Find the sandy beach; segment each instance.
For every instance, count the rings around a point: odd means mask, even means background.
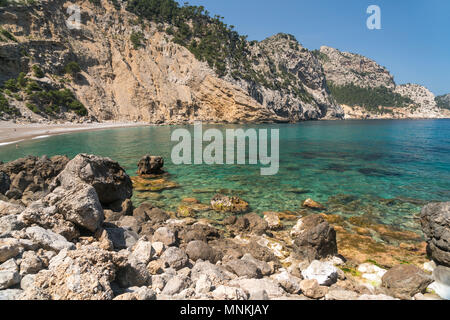
[[[48,136],[83,131],[87,131],[117,128],[143,126],[149,125],[147,123],[133,122],[106,122],[102,123],[80,124],[67,123],[61,124],[18,124],[4,121],[0,121],[0,146],[15,143],[26,140],[39,138],[43,138]]]

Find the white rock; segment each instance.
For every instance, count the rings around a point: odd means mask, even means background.
[[[279,297],[285,295],[284,291],[278,283],[273,280],[269,278],[264,278],[262,279],[237,279],[230,282],[229,284],[233,286],[239,287],[246,291],[251,295],[255,294],[260,291],[265,290],[269,297],[270,298]]]
[[[23,290],[17,289],[8,289],[6,290],[0,290],[0,300],[16,300],[20,298],[20,296],[23,292]]]
[[[32,288],[30,287],[34,286],[34,280],[36,276],[37,275],[27,274],[29,275],[25,275],[21,280],[20,285],[21,289],[25,290],[28,288]]]
[[[330,286],[338,281],[338,273],[337,268],[330,263],[326,262],[321,262],[315,259],[309,266],[308,268],[302,271],[302,274],[305,279],[316,279],[320,285],[326,286]]]
[[[155,255],[158,257],[160,257],[164,251],[165,251],[166,247],[163,242],[153,242],[152,245],[154,252],[155,250]]]
[[[299,293],[301,289],[300,285],[301,279],[294,276],[290,274],[286,271],[282,271],[282,272],[273,276],[273,277],[280,285],[286,292],[293,294],[297,294]]]
[[[424,263],[423,268],[424,270],[429,272],[433,272],[436,267],[436,263],[433,261],[429,261]]]
[[[219,287],[212,292],[212,295],[215,299],[220,300],[247,300],[248,296],[245,291],[240,288],[221,285]]]
[[[37,242],[42,246],[53,250],[58,251],[65,249],[73,249],[75,248],[74,244],[68,241],[62,236],[53,232],[54,231],[44,229],[38,226],[34,226],[26,229],[26,234],[32,239]]]
[[[196,295],[201,295],[207,293],[209,293],[213,288],[213,284],[212,282],[207,275],[203,274],[202,276],[201,274],[199,278],[196,282],[195,287],[195,291]]]
[[[134,246],[132,250],[132,252],[130,256],[130,259],[134,259],[137,263],[139,263],[147,265],[155,254],[155,253],[151,242],[140,239]]]

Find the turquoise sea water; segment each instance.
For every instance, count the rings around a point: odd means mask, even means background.
[[[28,141],[19,143],[19,150],[14,145],[0,146],[0,161],[9,161],[28,155],[51,155],[64,154],[72,157],[79,153],[91,153],[112,158],[120,163],[130,175],[135,175],[138,161],[143,154],[162,155],[166,162],[165,168],[171,174],[170,178],[181,186],[177,189],[163,191],[157,198],[158,204],[172,210],[178,206],[182,198],[194,197],[206,203],[218,192],[236,194],[248,201],[253,211],[261,213],[265,211],[298,211],[303,200],[311,198],[326,205],[327,213],[340,214],[345,216],[366,215],[380,222],[412,229],[419,229],[414,217],[426,201],[450,201],[450,120],[423,120],[381,121],[326,121],[276,125],[203,125],[204,129],[217,128],[223,131],[230,128],[280,129],[280,170],[276,176],[261,176],[259,166],[239,165],[224,166],[192,165],[174,166],[170,159],[171,149],[176,143],[170,141],[171,132],[180,126],[144,127],[75,133]]]

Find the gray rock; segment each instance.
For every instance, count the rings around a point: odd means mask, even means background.
[[[430,287],[442,298],[448,300],[450,300],[450,268],[443,266],[437,266],[433,271],[433,278],[435,281]]]
[[[410,299],[418,293],[423,293],[426,289],[433,281],[431,277],[414,265],[399,265],[387,271],[382,278],[382,287],[386,289],[389,294],[400,299]]]
[[[427,252],[430,257],[439,264],[450,267],[450,202],[443,203],[432,203],[425,206],[422,210],[420,217],[421,225],[427,241]]]
[[[196,262],[191,271],[191,277],[193,281],[197,281],[203,275],[207,275],[214,285],[221,284],[228,280],[232,279],[232,274],[222,267],[213,264],[208,261],[202,261],[200,260]]]
[[[115,249],[119,250],[123,249],[130,248],[135,245],[138,240],[139,236],[135,232],[130,230],[126,230],[122,228],[107,228],[105,229],[108,235],[108,239],[112,242]]]
[[[251,254],[246,253],[241,259],[242,260],[246,262],[253,263],[260,271],[263,276],[268,276],[272,274],[273,273],[273,269],[267,262],[258,260],[254,258]]]
[[[215,289],[212,293],[213,298],[217,300],[229,300],[233,301],[244,300],[248,300],[248,294],[242,289],[237,287],[233,287],[221,285]]]
[[[201,260],[206,261],[210,261],[211,263],[215,263],[219,260],[218,253],[207,244],[206,242],[198,240],[197,240],[189,242],[186,248],[186,252],[190,259],[194,261]]]
[[[23,290],[17,289],[9,289],[5,290],[0,290],[0,301],[11,300],[19,300],[23,292]]]
[[[286,271],[284,271],[280,273],[273,276],[273,277],[287,293],[293,294],[297,294],[301,291],[301,287],[300,284],[302,280],[290,274]]]
[[[0,217],[0,237],[5,237],[9,235],[13,231],[22,229],[25,226],[23,222],[19,219],[18,215],[6,215]]]
[[[33,226],[26,229],[26,233],[29,238],[36,242],[45,249],[48,249],[58,251],[65,249],[73,249],[75,248],[74,244],[68,241],[62,236],[57,234],[50,230],[47,230],[41,227],[37,226]]]
[[[175,244],[176,242],[176,236],[174,232],[168,228],[166,227],[159,227],[161,228],[157,229],[153,235],[152,240],[154,242],[161,242],[165,244],[167,246],[171,246]]]
[[[313,279],[317,280],[318,284],[325,286],[330,286],[338,281],[338,273],[336,268],[331,264],[327,262],[322,262],[315,259],[309,266],[309,267],[302,271],[302,274],[305,279],[309,280]]]
[[[18,271],[18,267],[16,263],[13,259],[10,259],[0,265],[0,290],[7,289],[19,283],[20,283],[21,278]]]
[[[399,300],[395,298],[387,295],[382,294],[374,295],[363,294],[356,299],[359,300],[363,300],[367,301],[376,300],[382,301],[395,300]]]
[[[22,290],[26,290],[31,287],[34,286],[34,282],[36,275],[34,274],[28,274],[24,276],[23,276],[20,282],[20,287]]]
[[[138,263],[147,265],[155,254],[154,250],[151,243],[145,239],[141,239],[133,246],[131,255],[130,255],[129,259],[135,260]]]
[[[154,156],[146,155],[142,157],[138,163],[138,172],[137,170],[138,175],[144,175],[159,174],[163,173],[162,169],[164,165],[164,161],[162,157],[158,156]]]
[[[20,274],[23,275],[31,274],[35,274],[44,268],[44,264],[40,257],[33,251],[27,251],[23,253],[20,265]]]
[[[103,210],[95,190],[92,186],[84,183],[80,183],[68,189],[59,188],[55,189],[52,195],[47,196],[50,197],[57,197],[58,200],[54,203],[59,213],[63,215],[65,219],[94,233],[101,225],[103,221]]]
[[[330,289],[326,295],[325,298],[327,300],[357,300],[359,295],[355,292],[347,290],[341,289]]]
[[[20,254],[23,250],[23,246],[21,244],[17,239],[11,238],[2,238],[4,239],[0,239],[0,263],[2,263],[10,259],[15,257]]]
[[[129,229],[138,234],[139,233],[141,228],[139,223],[135,217],[131,216],[125,216],[121,217],[117,224],[119,226],[125,229]]]
[[[80,180],[94,187],[99,199],[102,204],[106,205],[111,204],[117,201],[123,201],[132,197],[132,183],[130,178],[122,167],[116,162],[108,158],[104,158],[93,155],[79,154],[65,166],[64,170],[56,177],[55,184],[59,184],[66,189],[70,189],[74,184],[78,184]]]
[[[208,275],[202,274],[196,282],[195,285],[195,291],[196,295],[200,295],[209,293],[210,291],[214,289],[213,283],[209,277]]]
[[[225,266],[228,270],[234,273],[240,277],[251,278],[261,278],[262,276],[261,272],[258,267],[254,264],[250,262],[242,260],[235,259],[230,261],[225,265]]]
[[[300,219],[291,231],[291,236],[294,241],[294,251],[299,258],[304,259],[312,260],[325,258],[329,256],[336,255],[338,251],[337,250],[336,233],[333,227],[328,224],[320,215],[311,215]]]
[[[21,205],[8,202],[0,200],[0,216],[7,215],[17,215],[23,212],[24,209],[25,211],[25,207]]]
[[[232,286],[240,287],[251,295],[254,293],[265,290],[269,298],[282,297],[280,296],[286,295],[284,291],[278,283],[271,279],[265,278],[261,279],[238,279],[230,281],[229,285]]]
[[[167,295],[173,295],[179,293],[183,290],[189,287],[191,283],[191,281],[188,277],[182,276],[178,276],[178,275],[169,279],[162,292],[162,294]]]
[[[152,289],[156,291],[157,292],[161,292],[164,288],[166,284],[170,279],[174,275],[163,274],[159,274],[161,275],[156,275],[152,276]]]
[[[258,301],[262,301],[269,300],[269,297],[266,291],[264,290],[260,290],[256,291],[252,291],[250,294],[249,300]]]
[[[176,270],[178,270],[184,267],[185,267],[189,260],[187,255],[186,254],[182,249],[175,247],[170,247],[162,254],[161,259],[166,266],[174,268]]]

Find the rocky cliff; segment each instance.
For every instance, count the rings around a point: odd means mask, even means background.
[[[439,108],[444,109],[450,110],[450,94],[445,94],[447,95],[443,95],[436,97],[435,101]]]
[[[332,94],[345,110],[345,118],[349,119],[354,118],[435,118],[448,117],[448,113],[436,104],[434,94],[426,88],[420,85],[414,84],[397,85],[389,71],[369,58],[354,53],[342,52],[333,48],[324,46],[316,53],[322,63],[326,78],[331,89]]]
[[[440,113],[430,92],[416,86],[397,87],[389,72],[368,58],[326,47],[313,51],[306,50],[292,35],[278,34],[259,42],[249,42],[217,18],[211,18],[202,7],[180,6],[172,1],[166,1],[168,6],[163,8],[161,1],[152,1],[160,6],[155,9],[143,0],[79,0],[69,3],[59,0],[40,0],[11,4],[0,9],[0,117],[4,120],[13,118],[28,121],[60,121],[113,120],[171,124],[191,122],[198,120],[209,122],[282,122],[321,119],[341,119],[345,117],[439,117]],[[370,101],[371,108],[364,102],[350,103],[351,107],[341,97],[342,87],[351,84],[367,90],[386,89],[394,102],[372,106],[376,101]],[[81,25],[79,29],[68,28],[69,6],[74,4],[81,8]],[[359,107],[362,114],[353,115]],[[386,94],[375,91],[376,97]]]

